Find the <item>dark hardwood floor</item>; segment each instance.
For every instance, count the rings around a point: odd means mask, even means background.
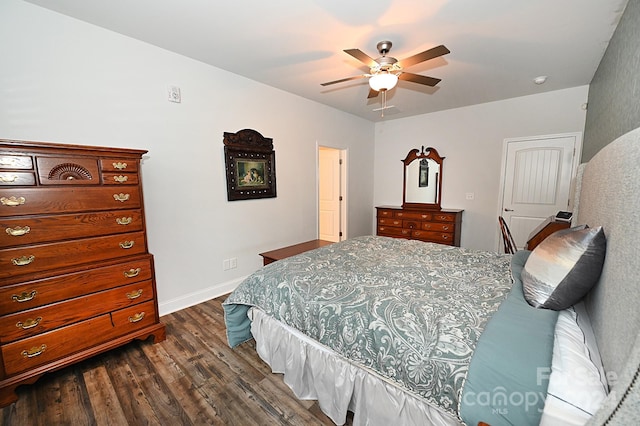
[[[316,401],[299,401],[282,379],[282,375],[272,373],[269,367],[260,359],[255,350],[255,344],[252,340],[232,350],[227,344],[222,306],[225,296],[161,317],[167,328],[167,340],[158,344],[147,342],[135,342],[56,372],[45,375],[33,385],[18,387],[19,401],[0,410],[0,425],[205,425],[334,425],[320,410]]]

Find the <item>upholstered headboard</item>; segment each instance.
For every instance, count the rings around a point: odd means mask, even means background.
[[[640,424],[640,217],[640,127],[622,136],[602,149],[584,168],[578,187],[579,200],[576,204],[577,216],[574,223],[595,226],[602,225],[607,239],[607,252],[603,272],[598,284],[586,298],[587,310],[593,326],[604,367],[612,391],[600,410],[592,419],[592,424],[603,424],[609,420],[613,424]]]

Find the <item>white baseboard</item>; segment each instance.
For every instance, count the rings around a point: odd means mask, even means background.
[[[166,315],[206,301],[219,296],[232,292],[246,277],[241,277],[236,279],[210,287],[166,301],[160,302],[158,307],[160,316]]]

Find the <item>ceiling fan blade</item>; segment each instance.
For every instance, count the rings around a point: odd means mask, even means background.
[[[367,97],[368,99],[377,97],[379,94],[379,92],[374,90],[370,88],[369,93]]]
[[[440,79],[411,73],[403,72],[397,77],[401,80],[409,81],[429,86],[435,86],[442,80]]]
[[[359,49],[348,49],[344,50],[344,52],[352,56],[371,68],[377,65],[377,62]]]
[[[444,45],[440,45],[430,49],[407,58],[403,60],[399,61],[400,65],[404,68],[406,68],[416,64],[422,62],[450,53],[450,52]]]
[[[369,76],[368,74],[365,74],[357,76],[351,77],[350,77],[337,80],[324,83],[321,83],[322,86],[326,86],[338,83],[346,82],[347,81],[359,79],[364,78]]]

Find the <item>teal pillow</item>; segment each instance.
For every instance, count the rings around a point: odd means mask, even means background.
[[[566,309],[581,300],[598,281],[601,273],[604,262],[606,249],[606,239],[602,227],[591,228],[584,225],[554,232],[535,248],[527,260],[522,273],[523,289],[525,298],[529,304],[535,307],[557,310]]]

